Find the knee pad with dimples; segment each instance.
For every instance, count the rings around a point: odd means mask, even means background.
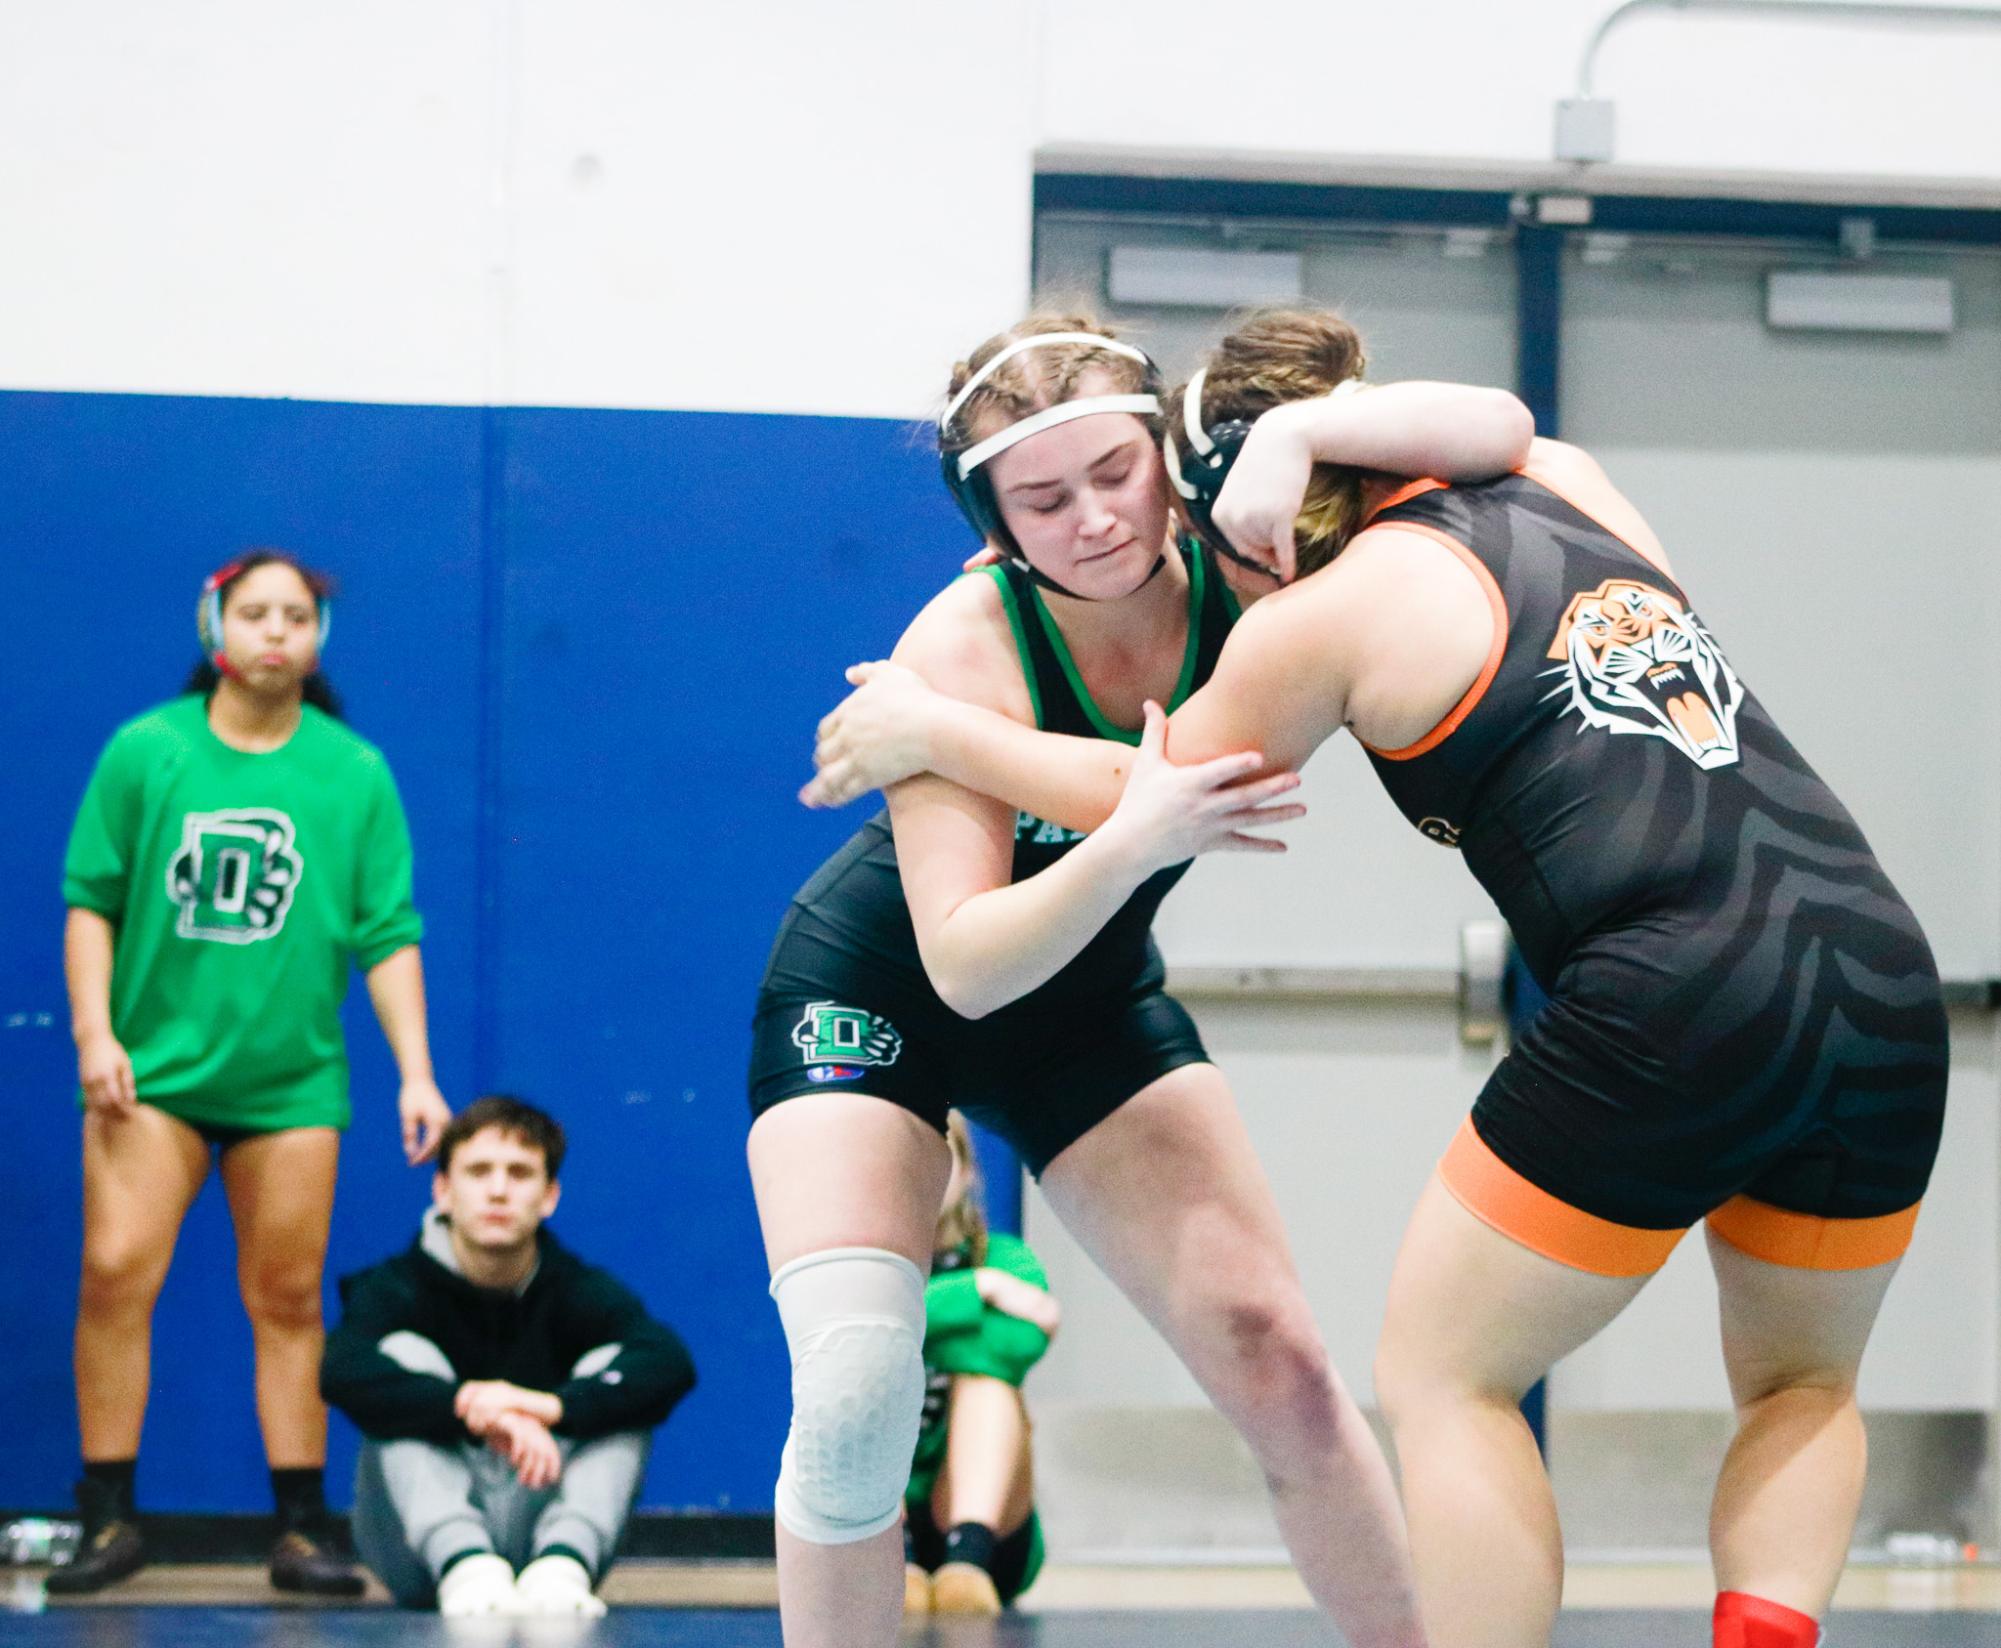
[[[795,1537],[814,1544],[843,1544],[871,1538],[897,1523],[914,1453],[923,1397],[924,1276],[909,1259],[878,1248],[840,1248],[809,1254],[780,1268],[771,1285],[791,1351],[793,1414],[777,1487],[776,1516]]]

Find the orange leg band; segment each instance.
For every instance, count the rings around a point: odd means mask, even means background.
[[[1660,1270],[1686,1229],[1657,1230],[1622,1225],[1575,1208],[1538,1187],[1501,1161],[1478,1135],[1469,1118],[1458,1133],[1440,1164],[1440,1178],[1456,1199],[1477,1218],[1527,1248],[1574,1269],[1612,1277],[1646,1276]]]
[[[1791,1212],[1741,1195],[1708,1215],[1708,1226],[1718,1237],[1752,1258],[1788,1268],[1839,1271],[1872,1268],[1900,1259],[1910,1244],[1920,1203],[1896,1213],[1873,1218],[1833,1219]]]

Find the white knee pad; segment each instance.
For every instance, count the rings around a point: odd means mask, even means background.
[[[843,1248],[810,1254],[782,1267],[770,1284],[791,1350],[793,1413],[776,1492],[776,1516],[794,1537],[826,1546],[868,1539],[896,1524],[912,1464],[923,1399],[924,1277],[914,1264],[897,1254],[875,1248]]]

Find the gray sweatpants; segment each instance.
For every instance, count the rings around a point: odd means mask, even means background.
[[[363,1560],[404,1607],[432,1606],[440,1572],[447,1561],[467,1550],[495,1551],[517,1568],[554,1545],[577,1551],[597,1579],[608,1568],[639,1490],[651,1444],[650,1431],[617,1432],[579,1444],[559,1438],[565,1466],[552,1489],[527,1490],[499,1454],[476,1442],[442,1445],[415,1439],[365,1443],[358,1462],[352,1518],[354,1541]],[[407,1369],[457,1382],[457,1374],[437,1344],[410,1331],[383,1338],[378,1348]],[[573,1375],[583,1378],[605,1367],[619,1352],[616,1344],[596,1348],[578,1362]]]

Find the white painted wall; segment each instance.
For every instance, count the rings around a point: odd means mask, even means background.
[[[513,227],[514,308],[509,320],[507,399],[535,403],[910,415],[943,393],[951,361],[1014,318],[1028,289],[1036,8],[1013,0],[939,6],[916,0],[699,6],[644,0],[523,0]]]
[[[0,387],[285,395],[426,402],[478,400],[485,369],[493,30],[482,0],[355,0],[342,6],[209,0],[160,7],[141,0],[79,0],[61,5],[0,4],[0,215],[9,245],[0,270]]]
[[[12,0],[0,7],[0,209],[11,247],[0,268],[0,385],[479,403],[484,400],[909,415],[929,401],[949,359],[1020,306],[1028,290],[1028,195],[1038,145],[1156,145],[1258,156],[1418,155],[1479,161],[1547,159],[1553,100],[1570,90],[1583,42],[1610,0],[1550,0],[1533,7],[1422,0],[1392,8],[1309,0],[1162,0],[1140,12],[1111,0],[761,0],[707,8],[661,0],[176,0],[70,0],[59,7]],[[1598,87],[1620,104],[1621,160],[1657,166],[1994,179],[2001,165],[1990,90],[2001,81],[2001,28],[1876,25],[1644,16],[1612,37]]]
[[[1161,0],[1147,8],[1144,38],[1131,9],[1112,0],[1076,0],[1052,9],[1044,68],[1044,141],[1303,154],[1405,155],[1510,161],[1550,159],[1555,100],[1573,94],[1586,41],[1616,0],[1537,0],[1536,5],[1488,6],[1473,0],[1408,0],[1396,6],[1281,0],[1241,0],[1222,13],[1206,0]],[[1990,117],[1994,85],[2001,82],[2001,24],[1868,25],[1852,18],[1742,19],[1709,14],[1642,14],[1617,28],[1600,55],[1594,91],[1618,104],[1619,163],[1708,171],[1788,171],[1991,179],[2001,172],[2001,126]],[[1139,57],[1159,74],[1114,77],[1106,65]]]

